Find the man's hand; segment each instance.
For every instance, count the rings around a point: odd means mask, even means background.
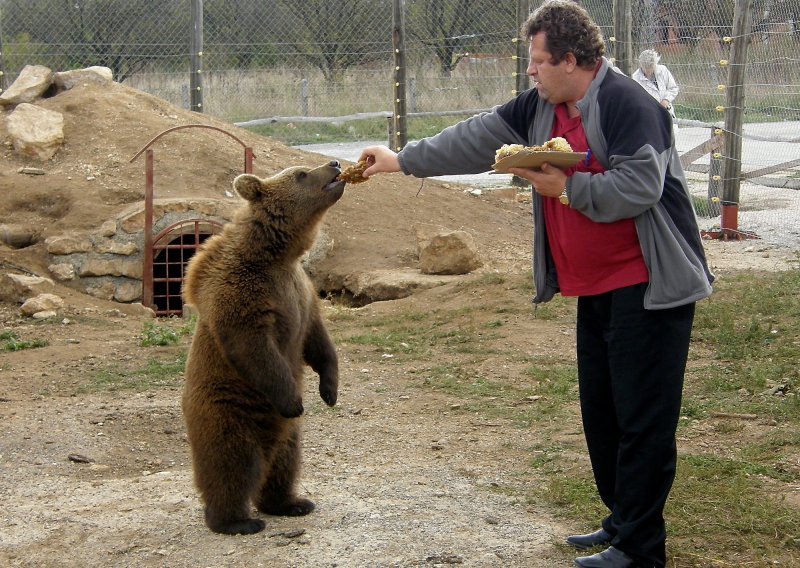
[[[385,146],[371,146],[363,149],[358,161],[365,160],[369,166],[361,175],[367,178],[378,173],[390,173],[400,171],[399,161],[396,153]]]
[[[508,172],[531,182],[534,190],[542,196],[558,198],[564,190],[567,178],[566,174],[558,168],[549,164],[544,163],[539,171],[526,168],[509,168]]]

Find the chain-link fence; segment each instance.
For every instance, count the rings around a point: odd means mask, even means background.
[[[10,84],[25,64],[43,64],[57,71],[102,64],[112,69],[115,79],[185,108],[193,108],[235,123],[270,117],[332,117],[372,113],[392,113],[395,100],[395,55],[393,41],[399,5],[404,19],[405,101],[408,114],[487,108],[506,101],[525,83],[518,74],[525,66],[517,36],[523,18],[541,2],[528,0],[276,0],[0,0],[0,88]],[[748,58],[744,78],[742,171],[755,174],[742,182],[742,230],[758,223],[759,210],[784,212],[783,227],[800,237],[796,196],[800,181],[800,67],[796,59],[800,41],[800,0],[751,0],[751,31],[743,38],[734,37],[735,0],[586,0],[582,3],[600,25],[616,63],[630,75],[642,48],[655,48],[681,87],[674,105],[678,116],[680,151],[686,152],[713,137],[715,128],[724,136],[725,115],[733,110],[728,99],[731,45],[745,38],[748,43]],[[726,158],[716,145],[687,168],[700,176],[698,183],[711,186],[720,175],[713,160]],[[621,18],[629,18],[628,26],[620,26]],[[618,38],[620,28],[630,31]]]

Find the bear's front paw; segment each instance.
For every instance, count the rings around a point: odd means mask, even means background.
[[[319,389],[320,395],[323,401],[329,406],[333,406],[336,404],[338,395],[336,386],[327,384],[321,382]]]
[[[277,409],[280,415],[286,418],[294,418],[303,415],[304,409],[301,398],[298,398],[295,400],[279,406]]]

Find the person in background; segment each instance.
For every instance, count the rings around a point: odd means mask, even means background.
[[[710,296],[713,276],[709,271],[693,206],[675,145],[670,115],[629,77],[610,70],[600,29],[581,6],[568,0],[546,0],[523,24],[522,34],[529,42],[529,74],[535,86],[502,105],[453,125],[434,136],[407,145],[397,154],[385,146],[364,147],[359,158],[369,164],[363,176],[398,171],[418,177],[485,172],[490,169],[498,149],[507,144],[540,145],[553,137],[565,137],[574,152],[586,152],[586,158],[567,170],[544,164],[540,170],[513,168],[509,172],[532,182],[534,235],[533,252],[534,304],[548,301],[558,294],[577,297],[576,337],[578,386],[583,428],[596,487],[608,513],[594,533],[568,536],[566,542],[579,551],[604,545],[604,551],[575,559],[575,566],[590,568],[664,567],[666,562],[666,534],[663,510],[677,470],[676,432],[696,302]]]
[[[673,119],[675,118],[673,103],[679,92],[679,87],[672,74],[666,66],[659,63],[661,57],[654,49],[646,49],[639,54],[639,66],[631,77],[638,82],[669,112]]]

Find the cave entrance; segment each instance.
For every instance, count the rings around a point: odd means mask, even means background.
[[[219,223],[208,220],[195,220],[182,222],[162,231],[158,236],[153,237],[154,165],[154,152],[152,147],[155,142],[168,134],[184,129],[208,129],[225,135],[237,142],[244,148],[244,173],[252,173],[252,164],[255,157],[251,148],[236,136],[218,127],[201,124],[190,124],[170,128],[160,133],[151,140],[131,158],[130,162],[135,161],[140,155],[145,154],[145,178],[144,237],[143,285],[142,304],[153,309],[158,316],[183,315],[183,305],[180,292],[186,263],[194,253],[201,242],[219,229],[200,231],[200,227],[209,228],[213,226],[222,227]],[[175,228],[193,224],[193,230]],[[164,237],[170,230],[176,233],[172,236]],[[158,277],[154,271],[160,271]],[[156,244],[163,240],[161,245]]]

